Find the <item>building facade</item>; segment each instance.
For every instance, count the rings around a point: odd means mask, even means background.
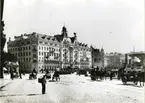
[[[7,43],[8,51],[16,56],[17,56],[20,66],[21,71],[30,72],[35,68],[38,72],[42,69],[54,70],[54,69],[58,67],[62,69],[65,69],[70,66],[71,67],[76,68],[87,69],[91,67],[92,63],[91,64],[92,60],[91,51],[90,47],[86,44],[81,43],[77,41],[77,36],[75,32],[73,37],[68,37],[68,35],[66,27],[63,27],[61,33],[61,34],[56,35],[52,36],[48,35],[40,34],[34,32],[30,34],[23,34],[20,36],[15,36],[13,41],[9,39],[9,40]]]
[[[105,66],[104,61],[104,57],[105,55],[103,47],[101,50],[93,47],[92,45],[91,47],[92,61],[92,67],[94,68],[99,67],[100,68],[104,68],[104,64]]]
[[[125,55],[126,54],[116,53],[106,53],[105,56],[104,60],[105,64],[105,67],[110,70],[114,69],[118,69],[126,62],[125,58],[126,60]]]

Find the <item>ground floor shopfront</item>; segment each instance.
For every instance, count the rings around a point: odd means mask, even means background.
[[[60,70],[64,70],[68,71],[66,70],[70,68],[81,69],[87,69],[91,68],[91,66],[89,62],[85,63],[87,62],[83,63],[85,62],[75,63],[68,63],[70,62],[66,63],[58,61],[50,60],[48,61],[36,63],[29,62],[25,63],[27,62],[23,63],[20,63],[20,70],[23,72],[28,73],[32,72],[33,69],[36,69],[37,72],[41,72],[41,70],[46,70],[53,71],[57,68],[60,68]]]

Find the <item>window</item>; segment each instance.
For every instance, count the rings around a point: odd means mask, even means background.
[[[29,55],[31,55],[31,52],[29,52]]]
[[[28,50],[28,47],[26,47],[26,50]]]
[[[25,56],[25,52],[23,52],[23,56]]]
[[[44,47],[44,50],[46,50],[46,47]]]
[[[23,50],[25,50],[25,47],[23,47]]]
[[[30,44],[30,41],[27,41],[27,44]]]
[[[26,52],[26,56],[28,56],[28,52]]]
[[[29,58],[29,61],[31,61],[31,58]]]
[[[42,51],[42,55],[43,57],[43,53]]]
[[[53,45],[51,42],[50,45]]]
[[[42,45],[42,49],[43,51],[43,47]]]
[[[39,52],[39,55],[41,55],[41,52]]]
[[[39,45],[39,51],[41,49]]]

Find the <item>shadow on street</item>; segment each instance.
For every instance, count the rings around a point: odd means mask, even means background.
[[[43,94],[13,94],[9,95],[0,95],[0,97],[4,97],[13,96],[32,96],[41,95]]]
[[[117,85],[128,86],[142,88],[140,87],[144,87],[145,86],[141,86],[133,84],[115,84]]]

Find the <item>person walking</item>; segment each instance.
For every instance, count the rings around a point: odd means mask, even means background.
[[[20,79],[22,79],[21,70],[19,68],[19,73]]]
[[[41,85],[42,83],[42,94],[45,94],[46,88],[46,75],[43,75]]]
[[[13,81],[13,68],[11,66],[10,71],[10,77]]]
[[[110,80],[112,80],[113,76],[113,72],[111,70],[110,75]]]

